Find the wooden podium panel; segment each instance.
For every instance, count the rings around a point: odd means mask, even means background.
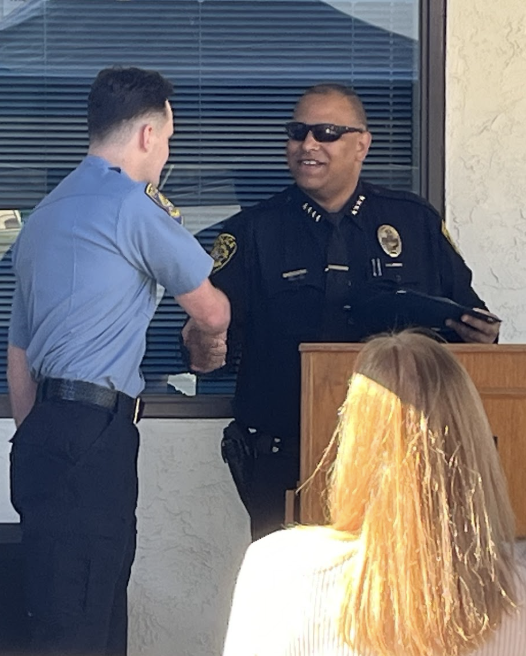
[[[518,537],[526,537],[526,345],[501,345],[455,344],[447,346],[465,367],[473,380],[481,396],[492,429],[498,440],[498,449],[507,481],[516,520]],[[362,348],[362,344],[302,344],[300,348],[302,368],[301,449],[301,483],[309,479],[333,433],[337,420],[337,412],[345,397],[349,378],[352,372],[357,353]],[[299,493],[300,521],[304,523],[325,523],[321,499],[325,485],[325,475],[319,474]]]

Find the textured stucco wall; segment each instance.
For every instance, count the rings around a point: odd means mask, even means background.
[[[249,540],[248,518],[219,453],[219,444],[224,421],[212,420],[145,420],[140,423],[141,431],[139,525],[139,545],[130,588],[130,656],[220,656],[229,612],[232,590],[239,565]]]
[[[0,522],[5,523],[12,523],[18,521],[18,516],[12,507],[9,500],[9,458],[10,446],[9,441],[14,433],[14,422],[9,419],[0,419]]]
[[[500,341],[526,343],[526,6],[522,0],[449,0],[447,9],[446,134],[446,216],[449,229],[474,272],[475,287],[491,308],[504,319]]]

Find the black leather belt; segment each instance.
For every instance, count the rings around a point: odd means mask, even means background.
[[[144,404],[139,397],[133,398],[119,391],[114,390],[89,382],[77,380],[46,378],[40,381],[37,390],[37,401],[42,401],[50,399],[58,399],[89,404],[107,409],[113,412],[126,413],[135,424],[140,420]]]

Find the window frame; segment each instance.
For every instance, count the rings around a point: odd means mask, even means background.
[[[446,45],[446,0],[420,0],[420,31],[421,37],[420,60],[421,82],[420,131],[420,171],[421,195],[429,201],[443,217],[445,205],[445,67]]]
[[[418,87],[420,94],[420,125],[416,137],[419,143],[420,186],[421,194],[443,215],[445,200],[445,62],[446,40],[446,0],[420,0],[420,83]],[[216,395],[202,395],[187,397],[167,395],[146,394],[142,397],[145,403],[143,418],[150,419],[212,419],[232,417],[232,396]],[[12,414],[8,395],[0,393],[0,418],[11,418]]]

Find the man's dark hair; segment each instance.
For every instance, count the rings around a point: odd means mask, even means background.
[[[327,82],[325,83],[320,83],[308,88],[299,99],[297,104],[299,104],[304,97],[311,95],[328,95],[334,93],[347,97],[355,112],[358,120],[367,130],[368,126],[367,115],[361,100],[356,92],[351,86],[334,82]]]
[[[127,68],[119,67],[111,67],[100,71],[92,84],[88,99],[88,129],[90,140],[97,141],[104,140],[113,130],[117,129],[126,121],[140,117],[152,112],[165,113],[165,104],[173,91],[173,85],[158,72],[132,67]]]

